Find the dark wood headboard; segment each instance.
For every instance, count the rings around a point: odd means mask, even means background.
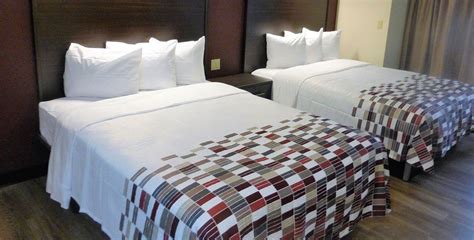
[[[296,32],[300,32],[303,26],[317,31],[323,26],[328,30],[333,30],[335,26],[335,16],[337,9],[337,0],[247,0],[246,31],[244,72],[250,72],[259,68],[265,68],[267,59],[266,56],[266,41],[265,34],[270,33],[280,35],[286,30]]]
[[[71,42],[78,43],[88,47],[104,47],[106,41],[121,41],[131,43],[146,41],[151,37],[155,37],[161,40],[167,40],[176,38],[181,41],[197,39],[205,34],[206,8],[206,0],[111,0],[107,1],[89,0],[33,0],[33,14],[39,95],[39,100],[44,101],[64,96],[63,84],[64,56]]]

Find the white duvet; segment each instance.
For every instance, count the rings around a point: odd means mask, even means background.
[[[276,122],[297,116],[299,111],[276,104],[268,100],[256,97],[246,92],[227,85],[216,83],[204,83],[99,101],[80,108],[75,108],[59,116],[51,151],[47,180],[47,192],[51,194],[51,198],[59,202],[63,208],[68,208],[71,196],[81,205],[80,211],[86,213],[101,224],[103,230],[113,239],[121,238],[119,227],[120,216],[126,202],[122,194],[124,181],[142,167],[156,168],[162,164],[160,159],[171,154],[181,154],[194,147],[199,143],[234,131]]]
[[[313,114],[331,119],[343,124],[351,126],[356,126],[357,119],[351,116],[352,108],[357,105],[360,99],[361,91],[385,83],[393,83],[416,73],[379,67],[363,62],[345,59],[337,59],[335,60],[325,61],[312,64],[299,66],[283,70],[276,73],[273,77],[273,100],[279,103],[313,113]]]

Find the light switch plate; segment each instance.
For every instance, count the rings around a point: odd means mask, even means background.
[[[211,71],[220,70],[221,66],[220,65],[220,59],[212,59],[211,62]]]
[[[377,23],[377,29],[382,29],[384,24],[384,21],[383,20],[379,20]]]

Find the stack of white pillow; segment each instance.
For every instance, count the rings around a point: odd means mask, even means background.
[[[341,32],[339,31],[324,32],[322,28],[318,31],[312,31],[306,28],[303,28],[302,33],[293,33],[289,31],[284,31],[284,37],[271,34],[266,34],[267,48],[267,68],[286,68],[323,61],[337,59],[339,58],[339,49]]]
[[[64,89],[67,97],[83,97],[106,98],[135,94],[142,90],[156,90],[197,83],[206,82],[203,61],[205,45],[205,36],[196,41],[180,42],[173,40],[164,42],[153,38],[144,43],[130,44],[118,42],[106,42],[106,48],[88,48],[75,43],[71,44],[66,54],[64,78]]]

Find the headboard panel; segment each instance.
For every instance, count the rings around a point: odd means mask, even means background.
[[[280,35],[286,30],[296,32],[300,32],[303,27],[317,30],[318,29],[326,26],[326,22],[328,10],[328,0],[247,0],[247,6],[246,29],[245,54],[244,72],[250,72],[258,68],[264,68],[266,65],[266,41],[265,34],[270,33]]]
[[[75,42],[88,47],[103,47],[107,40],[133,43],[147,41],[151,36],[164,40],[176,38],[181,41],[196,39],[205,35],[206,7],[206,0],[111,0],[107,1],[87,0],[33,0],[33,17],[35,33],[35,41],[39,94],[40,102],[64,96],[63,84],[64,56],[71,42]]]

